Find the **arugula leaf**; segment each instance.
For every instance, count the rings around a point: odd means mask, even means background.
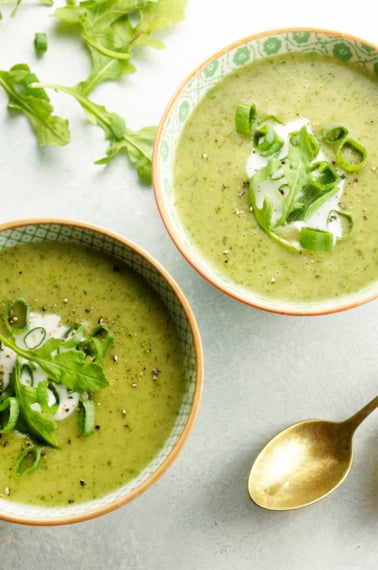
[[[70,140],[70,134],[67,120],[52,114],[53,110],[50,100],[43,88],[33,89],[28,85],[33,82],[38,81],[36,76],[31,72],[29,66],[25,64],[19,64],[14,66],[8,71],[0,71],[0,85],[5,91],[9,98],[8,107],[21,112],[26,115],[35,131],[40,147],[49,144],[59,146],[67,144]]]
[[[138,131],[134,131],[126,127],[126,123],[122,117],[116,113],[108,111],[105,107],[92,101],[78,89],[54,84],[47,84],[43,86],[56,89],[66,93],[74,97],[84,110],[90,122],[102,128],[106,138],[109,142],[106,157],[97,160],[95,164],[104,164],[108,162],[123,151],[127,154],[131,163],[135,165],[140,181],[147,185],[151,184],[152,149],[157,128],[155,126],[145,127]],[[42,84],[32,84],[38,88]]]
[[[313,140],[304,125],[295,136],[291,135],[289,143],[288,158],[288,164],[283,165],[284,174],[289,190],[283,202],[282,214],[276,225],[283,225],[291,211],[296,198],[301,190],[309,180],[309,166],[314,157],[314,150],[311,144]]]
[[[37,388],[21,383],[21,374],[22,366],[18,357],[12,373],[14,385],[15,393],[19,403],[19,426],[22,432],[26,432],[40,440],[44,441],[53,447],[57,447],[56,439],[51,435],[55,430],[57,426],[55,421],[48,416],[32,408],[32,405],[38,401],[37,396]]]
[[[65,346],[65,340],[61,338],[51,338],[37,348],[33,349],[22,348],[17,345],[13,339],[7,338],[0,335],[0,342],[13,350],[18,356],[38,365],[51,381],[65,384],[67,388],[80,392],[93,392],[109,385],[109,383],[103,371],[102,366],[95,362],[87,361],[84,352],[76,349],[64,350]]]
[[[162,48],[166,45],[158,39],[152,37],[153,33],[168,27],[184,19],[187,0],[84,0],[76,4],[70,4],[56,9],[53,15],[59,20],[71,25],[73,33],[79,31],[83,41],[89,51],[91,59],[91,72],[85,80],[81,81],[74,88],[54,85],[41,85],[25,63],[12,67],[10,71],[0,71],[0,85],[9,96],[9,107],[25,114],[29,119],[41,146],[48,144],[59,146],[67,144],[71,139],[67,120],[53,114],[53,109],[44,87],[51,87],[69,94],[75,98],[86,112],[90,122],[101,127],[109,144],[105,157],[98,160],[95,164],[105,164],[122,152],[126,153],[134,166],[142,183],[151,185],[152,150],[157,126],[148,126],[136,131],[129,129],[122,117],[89,100],[88,95],[103,81],[116,80],[125,75],[137,71],[131,60],[136,48],[147,46],[154,48]],[[39,0],[45,4],[50,4],[52,0]]]
[[[92,70],[86,80],[79,83],[78,88],[83,94],[88,94],[103,81],[119,79],[123,75],[135,72],[135,67],[130,61],[136,47],[147,46],[160,49],[164,47],[164,43],[151,37],[152,33],[168,27],[183,19],[187,0],[87,0],[81,2],[77,5],[58,8],[53,15],[58,19],[79,27],[81,36],[89,51],[92,62]]]

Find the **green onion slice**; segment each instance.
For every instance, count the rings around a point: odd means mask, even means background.
[[[6,327],[10,333],[14,334],[18,334],[23,332],[27,330],[29,325],[30,305],[25,299],[21,298],[17,298],[9,305],[5,320]]]
[[[340,177],[334,167],[329,162],[325,161],[319,161],[312,164],[309,169],[312,181],[320,188],[324,191],[328,190],[332,188],[339,183]]]
[[[83,325],[76,323],[67,329],[62,337],[65,339],[65,347],[68,348],[76,347],[79,342],[80,342],[84,335],[84,329]]]
[[[5,425],[0,429],[0,433],[7,433],[11,431],[15,428],[19,415],[19,404],[16,397],[7,397],[0,405],[0,412],[8,411],[8,419]]]
[[[235,123],[237,131],[244,134],[251,134],[253,125],[256,119],[256,106],[254,103],[240,102],[236,108],[235,119]]]
[[[35,33],[34,40],[34,44],[36,52],[39,56],[46,52],[48,47],[47,34],[42,32],[38,33]]]
[[[269,125],[264,125],[256,130],[253,135],[253,144],[255,148],[259,151],[262,156],[270,156],[278,151],[282,148],[283,144],[283,140],[278,136],[273,127]]]
[[[326,144],[333,145],[338,144],[344,140],[347,136],[349,132],[347,127],[340,123],[331,123],[322,129],[322,134],[321,132],[322,139]]]
[[[42,453],[42,448],[38,446],[32,446],[20,455],[17,461],[16,466],[16,477],[21,477],[32,471],[37,468],[40,462]]]
[[[95,328],[92,334],[92,338],[95,338],[100,341],[102,348],[103,352],[107,351],[106,350],[113,340],[114,336],[113,332],[106,326],[106,325],[102,324]]]
[[[334,244],[334,238],[333,233],[323,230],[315,228],[306,227],[302,227],[299,240],[301,246],[305,249],[316,251],[322,251],[329,252],[333,250]]]
[[[49,381],[43,381],[38,383],[36,392],[37,400],[41,407],[42,411],[49,414],[53,415],[57,413],[59,407],[60,401],[59,394],[56,387],[53,382]],[[51,405],[49,405],[49,396],[50,392],[54,398],[54,403]]]
[[[334,210],[330,210],[327,221],[328,225],[337,219],[342,222],[342,226],[343,232],[341,236],[336,239],[339,241],[344,240],[350,238],[354,231],[355,222],[353,215],[348,212],[332,209]]]
[[[94,404],[93,400],[87,399],[81,397],[79,401],[79,415],[80,429],[81,435],[87,436],[94,432],[95,425],[95,413]]]
[[[350,137],[346,137],[339,146],[336,153],[336,164],[346,172],[357,172],[365,165],[367,158],[367,150],[364,146],[354,139]]]
[[[90,337],[83,340],[77,345],[77,349],[85,353],[87,359],[94,362],[101,363],[103,356],[103,350],[102,345],[100,340],[94,337]]]
[[[107,348],[113,340],[114,336],[111,330],[105,325],[102,324],[96,327],[91,336],[87,338],[82,340],[77,346],[78,349],[83,351],[87,356],[87,358],[93,361],[98,362],[102,362],[103,355]]]
[[[24,339],[25,344],[28,349],[33,349],[37,348],[42,345],[46,338],[47,334],[47,332],[45,328],[41,326],[39,326],[29,330],[28,331],[25,336]],[[31,342],[31,335],[38,335],[37,341]]]

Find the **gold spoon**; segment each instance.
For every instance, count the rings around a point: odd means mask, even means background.
[[[344,481],[352,467],[353,453],[352,441],[355,430],[366,417],[378,407],[378,396],[377,396],[354,415],[342,422],[335,422],[319,419],[306,420],[290,426],[278,434],[262,449],[252,466],[248,482],[249,495],[256,504],[264,508],[274,510],[286,510],[300,508],[315,502],[328,495]]]

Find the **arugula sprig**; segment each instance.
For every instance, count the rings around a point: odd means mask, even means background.
[[[171,26],[184,18],[184,9],[188,0],[85,0],[75,5],[67,5],[56,10],[53,15],[59,20],[71,25],[73,29],[79,28],[79,33],[91,56],[92,68],[90,74],[85,81],[80,82],[77,87],[84,94],[90,94],[101,82],[118,79],[126,74],[134,73],[136,69],[131,60],[136,48],[141,47],[164,48],[165,44],[161,41],[152,37],[153,33]]]
[[[66,145],[70,140],[70,132],[67,120],[53,114],[53,107],[45,90],[41,86],[37,89],[31,89],[30,84],[34,82],[39,82],[37,76],[32,72],[27,64],[16,64],[8,71],[0,71],[0,85],[4,90],[8,96],[8,108],[21,112],[25,114],[29,120],[36,134],[39,145],[44,146],[48,144],[59,146]]]
[[[90,123],[98,126],[103,129],[105,137],[109,142],[106,156],[95,161],[95,164],[106,164],[119,154],[123,152],[127,154],[131,163],[135,165],[138,176],[142,183],[147,185],[151,184],[151,170],[152,148],[156,132],[156,126],[145,127],[136,132],[128,128],[123,118],[115,112],[110,112],[103,106],[92,101],[77,88],[72,88],[61,85],[53,84],[43,84],[35,83],[30,86],[31,89],[50,88],[63,92],[71,96],[78,102],[85,112]]]

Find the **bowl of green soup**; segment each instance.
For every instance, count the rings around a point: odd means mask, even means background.
[[[48,525],[73,523],[99,516],[125,504],[149,488],[169,467],[187,440],[198,410],[201,395],[203,370],[201,340],[194,315],[182,291],[163,267],[143,250],[123,237],[102,228],[79,222],[41,219],[7,223],[0,225],[0,264],[2,276],[0,306],[0,519],[32,525]]]
[[[378,48],[368,42],[339,32],[302,28],[270,31],[240,40],[210,57],[185,80],[167,106],[158,129],[153,158],[153,185],[158,208],[167,230],[180,252],[199,274],[221,291],[250,306],[272,312],[293,315],[318,315],[349,309],[376,298],[378,294],[378,194],[377,190],[378,144],[377,114],[378,96]]]

